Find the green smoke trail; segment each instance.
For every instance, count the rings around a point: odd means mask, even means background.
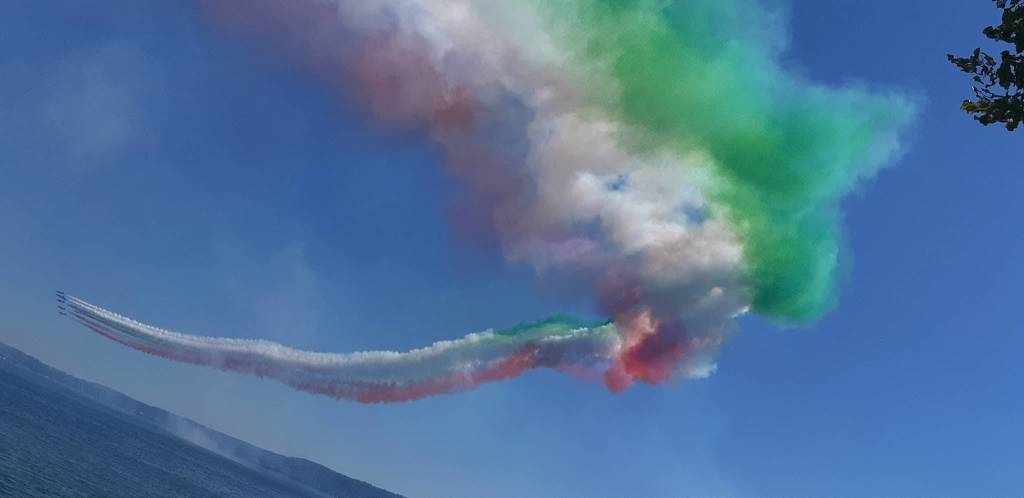
[[[507,329],[494,330],[494,333],[499,336],[516,336],[525,333],[540,331],[550,335],[569,334],[582,330],[594,330],[611,325],[612,321],[608,320],[599,321],[595,320],[589,320],[567,315],[556,315],[545,319],[537,321],[524,323]]]
[[[536,3],[561,38],[594,74],[605,74],[587,89],[595,106],[607,107],[640,132],[623,139],[636,149],[669,148],[683,152],[701,150],[712,156],[716,189],[711,194],[715,213],[729,219],[744,243],[745,269],[756,311],[784,320],[805,321],[817,317],[831,306],[840,262],[839,199],[899,152],[899,132],[909,123],[915,110],[907,99],[893,95],[874,95],[855,88],[831,89],[805,81],[784,71],[779,58],[787,36],[775,17],[753,0],[686,0],[673,3],[654,0],[546,0]]]

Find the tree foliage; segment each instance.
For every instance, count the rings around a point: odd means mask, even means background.
[[[998,56],[993,56],[980,49],[975,49],[971,56],[959,57],[949,53],[948,59],[963,71],[973,75],[975,100],[963,100],[961,109],[985,125],[999,123],[1004,124],[1008,130],[1015,130],[1024,120],[1024,0],[995,0],[996,6],[1003,11],[1001,24],[985,28],[983,32],[986,37],[997,42],[1008,43],[1014,50],[1003,50]]]

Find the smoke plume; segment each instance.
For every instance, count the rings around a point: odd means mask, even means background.
[[[359,104],[377,124],[423,131],[445,152],[445,170],[466,186],[466,196],[457,200],[456,222],[484,228],[511,262],[529,265],[546,274],[565,272],[593,282],[593,299],[612,321],[592,328],[554,320],[524,327],[513,333],[487,332],[405,353],[376,352],[339,355],[299,352],[269,342],[198,338],[151,328],[74,299],[75,317],[95,331],[134,348],[173,359],[275,378],[297,388],[360,401],[397,401],[457,390],[518,375],[534,367],[601,369],[608,388],[617,392],[637,382],[656,383],[675,377],[702,377],[713,371],[715,353],[734,330],[736,317],[751,310],[781,321],[804,322],[817,318],[832,305],[841,255],[838,204],[843,196],[900,152],[899,135],[914,113],[911,104],[900,96],[874,94],[859,88],[828,88],[787,71],[781,61],[788,36],[778,15],[753,0],[525,0],[506,3],[458,0],[200,0],[214,25],[249,40]]]

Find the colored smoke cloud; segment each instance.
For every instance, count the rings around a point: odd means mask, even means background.
[[[837,274],[843,260],[838,222],[840,198],[900,153],[900,131],[910,123],[914,106],[899,95],[874,94],[858,87],[829,88],[787,71],[781,61],[788,37],[778,16],[753,0],[525,0],[513,2],[446,0],[200,0],[215,25],[253,41],[362,105],[376,122],[426,132],[445,153],[445,169],[467,187],[454,222],[485,228],[511,262],[534,266],[538,272],[580,275],[594,283],[593,298],[613,322],[597,327],[574,327],[551,321],[518,334],[485,333],[407,353],[360,353],[339,356],[297,352],[272,343],[206,339],[161,331],[76,301],[79,318],[94,330],[136,348],[170,358],[273,377],[298,388],[361,401],[397,401],[458,390],[520,374],[529,368],[600,369],[609,388],[617,392],[637,382],[656,383],[675,377],[703,377],[713,371],[716,352],[735,329],[735,317],[750,310],[787,323],[815,320],[834,303]]]

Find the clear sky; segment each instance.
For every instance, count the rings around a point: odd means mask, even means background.
[[[620,395],[544,370],[463,394],[388,406],[358,405],[291,391],[277,383],[168,362],[119,347],[56,316],[51,295],[58,287],[151,323],[199,334],[273,339],[296,347],[321,350],[405,349],[561,312],[595,315],[592,304],[455,235],[447,222],[453,183],[439,171],[439,151],[420,135],[372,128],[361,111],[337,106],[337,96],[288,65],[211,28],[190,2],[16,2],[3,6],[0,24],[0,339],[62,369],[273,450],[306,457],[394,491],[424,497],[621,496],[1012,496],[1024,488],[1024,290],[1024,232],[1018,219],[1024,208],[1024,134],[979,126],[957,110],[970,82],[945,60],[946,52],[966,52],[981,43],[980,28],[996,20],[997,11],[986,1],[895,2],[884,0],[792,1],[790,67],[818,81],[839,84],[861,81],[919,97],[923,109],[908,137],[907,155],[845,201],[845,227],[854,263],[835,312],[808,328],[782,328],[750,316],[718,359],[719,371],[707,380],[637,387]]]

